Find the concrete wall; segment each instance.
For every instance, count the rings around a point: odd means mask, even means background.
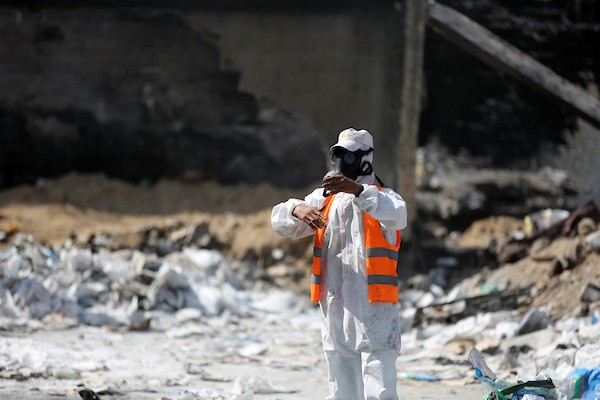
[[[400,13],[388,3],[333,11],[284,11],[244,10],[195,10],[186,16],[190,26],[202,31],[213,39],[221,54],[221,69],[240,71],[240,89],[254,94],[263,101],[270,101],[293,112],[310,123],[316,130],[326,149],[335,141],[338,133],[348,127],[368,129],[375,137],[375,168],[377,173],[387,184],[392,185],[397,132],[398,101],[399,97],[401,22]]]
[[[284,186],[304,186],[321,178],[326,168],[319,140],[307,124],[278,109],[259,109],[254,95],[239,90],[239,74],[234,71],[221,71],[218,49],[173,10],[57,7],[26,9],[0,7],[0,188],[58,175],[74,170],[85,172],[103,172],[111,176],[134,180],[187,176],[196,179],[216,179],[224,183],[255,183],[265,181]],[[314,163],[315,153],[323,163]]]

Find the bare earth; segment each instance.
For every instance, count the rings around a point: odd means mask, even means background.
[[[318,332],[296,347],[277,345],[270,347],[266,353],[250,358],[219,354],[219,348],[206,348],[207,337],[167,338],[163,332],[136,332],[118,333],[90,327],[77,327],[72,329],[19,334],[4,334],[2,339],[18,345],[42,348],[49,352],[64,352],[73,365],[89,364],[89,372],[82,373],[79,378],[49,379],[32,378],[22,381],[11,379],[0,380],[0,399],[81,399],[76,387],[82,383],[99,393],[101,399],[129,399],[142,400],[179,399],[187,391],[198,393],[203,390],[218,391],[224,394],[231,393],[236,386],[235,379],[263,379],[273,386],[292,393],[255,394],[254,399],[291,400],[324,399],[327,395],[327,380],[326,369],[321,352]],[[446,399],[477,400],[487,394],[481,384],[422,382],[399,379],[398,392],[401,399],[422,400]],[[187,362],[196,363],[204,372],[189,374],[184,367]],[[283,335],[295,334],[290,332],[278,332]],[[64,365],[67,372],[69,363]],[[56,371],[58,377],[62,371]]]

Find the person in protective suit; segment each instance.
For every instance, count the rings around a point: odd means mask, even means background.
[[[398,300],[397,260],[400,243],[400,230],[406,227],[407,221],[406,203],[400,195],[390,188],[375,185],[375,175],[373,171],[373,139],[369,131],[350,128],[339,133],[338,142],[330,148],[333,170],[324,177],[322,187],[316,189],[302,200],[293,198],[274,206],[271,217],[273,229],[280,235],[296,239],[315,234],[315,242],[311,283],[311,299],[319,303],[322,314],[322,342],[328,368],[330,399],[347,400],[393,400],[398,399],[396,388],[397,383],[396,360],[401,346]]]

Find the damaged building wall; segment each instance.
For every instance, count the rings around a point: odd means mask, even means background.
[[[399,108],[395,91],[400,87],[399,49],[402,39],[402,2],[397,2],[393,11],[390,4],[362,6],[357,15],[355,3],[336,2],[329,7],[311,4],[280,12],[265,12],[269,7],[244,6],[191,13],[190,20],[218,34],[215,42],[222,49],[222,65],[242,71],[241,86],[282,104],[308,119],[326,142],[331,142],[337,132],[336,124],[361,125],[373,130],[379,145],[378,172],[393,165],[395,128]],[[535,167],[543,162],[539,153],[548,150],[555,151],[564,141],[565,132],[577,130],[575,115],[519,82],[491,68],[447,41],[432,30],[428,30],[425,52],[425,93],[420,131],[421,146],[436,138],[455,153],[464,149],[477,156],[487,157],[495,167]],[[503,0],[470,1],[451,0],[442,2],[460,11],[575,84],[593,92],[600,79],[600,25],[598,5],[591,1],[540,1],[526,3]],[[384,181],[391,181],[385,170]]]
[[[536,167],[539,163],[538,153],[548,149],[555,151],[558,144],[563,143],[565,132],[577,129],[575,115],[522,83],[489,67],[449,42],[432,30],[428,30],[425,54],[425,70],[427,85],[427,95],[421,119],[421,145],[435,138],[455,152],[465,149],[472,154],[486,156],[497,166],[513,166]],[[600,77],[600,7],[595,1],[543,1],[523,2],[504,0],[488,0],[475,2],[460,0],[449,0],[442,3],[454,8],[485,27],[512,45],[525,52],[566,79],[596,95]]]
[[[125,179],[155,178],[160,174],[176,177],[189,170],[196,176],[221,179],[224,183],[268,181],[277,184],[300,186],[321,178],[326,166],[323,152],[344,128],[351,126],[368,128],[374,134],[378,148],[377,167],[379,176],[391,183],[397,119],[397,70],[399,63],[400,15],[388,1],[378,4],[347,7],[315,7],[304,4],[293,10],[277,8],[268,12],[256,7],[208,7],[200,2],[187,12],[165,4],[157,8],[133,9],[114,6],[78,8],[70,3],[67,7],[31,9],[9,8],[2,9],[3,31],[0,42],[3,53],[0,104],[4,114],[1,140],[4,146],[0,186],[32,181],[36,175],[57,175],[71,168],[81,171],[103,171]],[[271,125],[278,125],[279,136],[290,140],[271,153],[285,154],[294,171],[272,159],[283,155],[267,154],[251,141],[233,139],[239,136],[254,138],[257,130],[265,131],[261,105],[282,107],[292,112]],[[29,167],[16,156],[26,150],[44,165]],[[207,145],[222,149],[223,156],[205,155]],[[48,148],[60,147],[52,161],[44,154]],[[262,134],[273,148],[272,132]],[[244,154],[254,153],[252,161]],[[131,158],[140,161],[130,166]]]
[[[2,8],[0,14],[0,187],[34,181],[39,177],[52,177],[75,169],[82,172],[103,171],[109,175],[136,181],[167,176],[187,176],[196,179],[216,179],[224,183],[269,181],[276,184],[299,186],[320,178],[325,164],[315,162],[314,154],[323,154],[319,141],[310,127],[282,110],[260,108],[254,96],[238,90],[239,72],[219,70],[219,51],[175,14],[153,10],[49,8],[34,9]],[[285,168],[290,162],[297,166],[292,172]]]
[[[402,3],[337,1],[325,4],[295,1],[181,1],[170,3],[158,0],[144,5],[143,11],[122,8],[137,2],[89,1],[82,5],[63,0],[58,8],[39,4],[25,9],[22,5],[0,8],[0,88],[0,187],[63,173],[70,168],[85,172],[104,171],[112,176],[134,179],[189,175],[198,179],[215,178],[227,183],[264,181],[297,186],[320,179],[326,163],[314,164],[314,149],[324,150],[340,130],[347,126],[366,127],[374,133],[377,148],[376,167],[379,176],[389,184],[396,148],[400,54]],[[478,156],[487,156],[498,166],[514,166],[516,158],[523,166],[533,166],[532,154],[562,141],[565,130],[576,129],[573,115],[484,64],[428,30],[425,55],[426,93],[421,121],[420,145],[437,138],[454,151],[465,149]],[[495,0],[477,2],[450,0],[443,3],[454,7],[576,84],[592,89],[599,82],[598,6],[592,1],[526,3]],[[261,104],[276,104],[295,114],[262,112]],[[201,57],[212,56],[208,70]],[[64,107],[68,96],[77,107]]]
[[[401,13],[395,10],[391,1],[378,4],[344,7],[327,7],[307,5],[297,10],[267,10],[248,7],[234,10],[196,10],[188,16],[191,25],[214,32],[217,36],[215,41],[220,49],[224,68],[242,71],[240,82],[241,88],[292,110],[314,126],[327,147],[336,141],[337,134],[347,127],[366,128],[374,135],[377,154],[376,163],[378,173],[387,183],[392,181],[394,151],[398,110],[400,58],[399,48],[402,35]]]

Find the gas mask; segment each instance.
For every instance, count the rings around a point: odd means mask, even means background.
[[[334,147],[331,154],[333,170],[341,173],[348,178],[355,180],[361,175],[370,175],[373,171],[372,164],[368,161],[362,161],[363,157],[373,151],[373,149],[366,150],[357,150],[353,152],[341,147]]]

